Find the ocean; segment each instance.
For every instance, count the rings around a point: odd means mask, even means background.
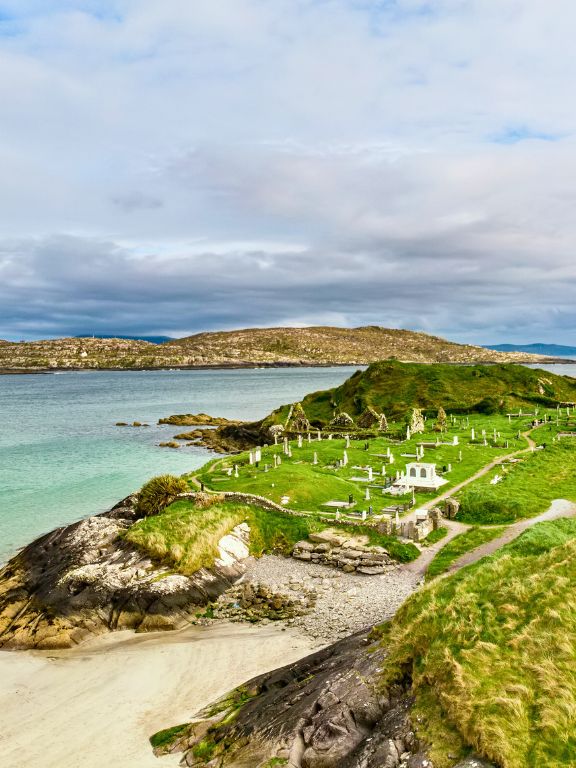
[[[0,376],[0,563],[33,539],[54,528],[105,510],[123,497],[136,490],[150,477],[166,472],[179,474],[201,466],[213,455],[201,447],[183,447],[177,450],[159,447],[157,443],[170,439],[180,429],[157,423],[158,419],[172,414],[205,412],[217,416],[247,420],[261,418],[278,406],[301,398],[307,393],[339,385],[355,371],[354,367],[173,371],[71,372],[57,374]],[[555,373],[576,376],[576,364],[542,366]],[[148,428],[122,428],[114,426],[117,421],[150,423]]]
[[[177,450],[157,446],[183,429],[157,424],[158,419],[177,413],[205,412],[211,415],[247,420],[261,418],[280,405],[299,399],[307,393],[339,385],[357,369],[348,367],[316,368],[169,371],[76,372],[0,376],[0,562],[4,561],[31,540],[52,529],[106,509],[141,486],[149,477],[166,472],[179,474],[201,466],[213,455],[202,447],[184,447]],[[123,428],[114,426],[117,421],[150,423],[148,428]]]

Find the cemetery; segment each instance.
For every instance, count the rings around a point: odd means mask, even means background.
[[[395,422],[374,411],[372,433],[345,418],[338,419],[340,431],[312,428],[302,405],[297,403],[290,411],[289,418],[296,419],[303,432],[271,429],[269,443],[208,463],[194,478],[207,489],[220,492],[237,491],[264,496],[290,511],[340,526],[360,524],[376,527],[381,533],[419,542],[439,526],[442,515],[451,518],[458,514],[460,503],[457,498],[450,498],[450,491],[488,466],[507,457],[483,482],[506,493],[511,473],[531,460],[532,452],[539,453],[548,441],[553,451],[573,416],[573,409],[537,409],[530,411],[487,415],[440,413],[442,426],[438,429],[439,415],[425,416],[420,409],[413,408],[404,420]],[[432,503],[440,495],[448,497],[439,504]],[[470,486],[474,490],[482,481],[478,480]],[[532,446],[530,434],[537,438]],[[403,520],[410,511],[410,520]]]

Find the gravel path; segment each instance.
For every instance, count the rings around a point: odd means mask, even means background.
[[[245,579],[262,583],[283,592],[299,592],[304,588],[313,589],[317,594],[316,607],[308,614],[291,619],[287,623],[304,631],[311,637],[322,642],[335,640],[391,618],[400,606],[417,588],[422,581],[421,574],[408,571],[402,568],[395,568],[386,574],[378,576],[365,576],[345,573],[325,566],[308,564],[293,559],[269,555],[250,562]]]

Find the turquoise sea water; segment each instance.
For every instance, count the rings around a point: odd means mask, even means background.
[[[306,393],[338,385],[351,375],[355,368],[322,368],[223,370],[214,371],[76,372],[48,375],[0,376],[0,562],[4,561],[19,548],[44,532],[105,509],[140,486],[151,476],[165,472],[182,473],[202,465],[212,455],[204,449],[191,447],[174,450],[158,447],[158,442],[169,439],[181,429],[157,425],[158,419],[176,413],[197,412],[248,420],[261,418],[279,405],[299,399]],[[139,429],[115,427],[117,421],[150,423],[151,427]]]

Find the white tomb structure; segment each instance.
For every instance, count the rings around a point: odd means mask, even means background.
[[[437,475],[435,463],[415,462],[411,462],[406,465],[406,470],[396,482],[395,485],[400,485],[406,488],[425,489],[436,490],[449,481]]]

